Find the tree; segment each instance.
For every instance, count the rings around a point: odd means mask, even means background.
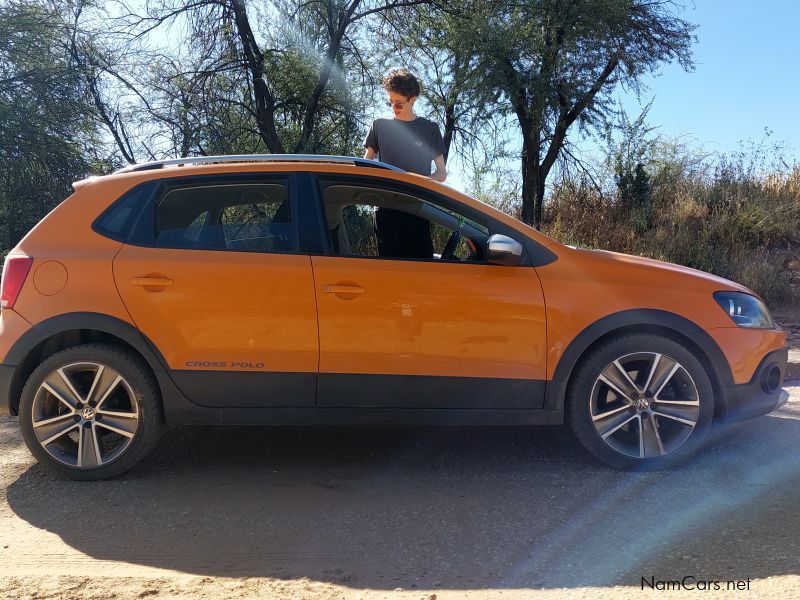
[[[606,169],[613,172],[617,190],[618,208],[637,233],[642,233],[649,228],[652,223],[654,208],[652,204],[652,184],[650,174],[645,170],[651,161],[660,138],[653,133],[657,128],[647,125],[646,118],[652,104],[652,100],[644,108],[636,119],[631,120],[624,110],[619,111],[616,122],[606,126],[607,161]]]
[[[456,153],[477,172],[486,170],[487,165],[504,157],[505,140],[502,133],[507,115],[498,105],[496,92],[482,85],[479,73],[472,68],[473,57],[469,48],[459,42],[460,14],[448,6],[436,5],[421,5],[387,12],[375,31],[375,38],[384,41],[380,50],[384,71],[398,63],[397,56],[402,57],[402,65],[410,69],[421,80],[424,98],[428,101],[434,119],[442,124],[446,161],[452,153]]]
[[[70,39],[69,21],[53,6],[43,2],[10,2],[0,7],[0,174],[0,222],[6,226],[0,230],[0,249],[11,247],[49,210],[62,200],[70,192],[70,183],[85,176],[90,170],[91,153],[86,150],[96,142],[92,105],[87,101],[87,92],[82,72],[72,60],[64,44]]]
[[[366,68],[357,43],[359,25],[376,15],[402,7],[427,3],[433,0],[266,0],[251,4],[243,0],[158,0],[147,5],[143,15],[130,10],[122,17],[133,42],[160,27],[182,21],[187,24],[192,59],[186,62],[196,67],[184,69],[181,75],[202,85],[216,78],[225,77],[240,84],[239,90],[247,90],[245,98],[233,91],[218,98],[218,108],[225,104],[251,119],[265,149],[273,153],[293,152],[352,153],[361,134],[359,120],[363,107],[357,94],[364,89],[358,82],[358,74]]]
[[[501,94],[501,99],[513,109],[521,137],[522,221],[539,227],[541,223],[546,180],[566,143],[568,134],[573,125],[588,127],[599,125],[613,107],[612,89],[619,83],[639,90],[643,75],[656,72],[664,62],[677,61],[686,69],[691,69],[692,25],[677,16],[679,6],[671,0],[518,0],[513,2],[468,1],[460,4],[459,44],[469,49],[484,86]]]

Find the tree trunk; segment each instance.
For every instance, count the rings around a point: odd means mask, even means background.
[[[457,120],[455,114],[455,103],[448,103],[445,107],[445,119],[443,140],[445,149],[444,152],[444,159],[446,164],[448,158],[450,149],[457,124]]]
[[[532,132],[524,132],[523,152],[522,157],[522,202],[521,221],[538,229],[541,227],[546,174],[540,163],[540,153],[538,141],[532,139]]]
[[[534,227],[537,229],[541,229],[543,217],[543,207],[545,188],[546,175],[541,167],[538,167],[536,171],[536,176],[533,183],[535,191],[534,214]]]
[[[275,121],[275,101],[268,87],[263,70],[263,54],[259,48],[249,22],[243,0],[230,0],[238,33],[244,52],[253,87],[256,112],[256,120],[260,136],[271,153],[284,153],[284,148],[277,132]]]
[[[319,151],[317,148],[312,148],[309,143],[311,139],[316,119],[318,116],[318,108],[320,100],[328,83],[340,46],[341,37],[331,41],[331,42],[324,61],[323,67],[318,79],[317,83],[307,104],[303,119],[300,138],[295,147],[295,152]]]
[[[329,23],[328,27],[330,40],[324,63],[316,84],[305,110],[301,130],[301,136],[294,150],[300,152],[318,149],[308,147],[311,139],[318,115],[319,102],[327,86],[344,37],[353,14],[362,0],[354,0],[345,7],[335,8],[332,0],[328,0],[327,5]],[[333,28],[334,10],[336,10],[338,19],[336,29]]]

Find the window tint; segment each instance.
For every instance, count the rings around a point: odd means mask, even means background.
[[[294,249],[294,240],[291,211],[287,187],[280,183],[235,183],[176,188],[168,191],[159,202],[156,212],[155,226],[156,246],[265,252],[278,251],[290,251]]]
[[[325,212],[332,246],[336,254],[352,256],[438,260],[443,257],[447,260],[482,260],[483,247],[489,234],[487,227],[426,199],[388,190],[358,186],[333,184],[326,187],[323,195]]]
[[[94,227],[96,231],[108,237],[122,241],[126,240],[137,218],[158,185],[158,182],[149,182],[138,186],[126,193],[106,210],[95,222]]]
[[[350,254],[361,256],[378,256],[378,245],[375,227],[375,217],[376,207],[368,205],[351,204],[343,207],[341,221],[344,226],[350,249]]]
[[[434,255],[441,255],[452,235],[454,231],[432,221],[431,226],[431,232],[434,251]],[[454,253],[454,257],[460,260],[467,260],[472,253],[467,237],[460,237],[456,245]]]
[[[188,242],[199,243],[201,234],[207,223],[209,216],[209,211],[204,211],[196,217],[192,223],[188,226],[182,234],[182,239]]]

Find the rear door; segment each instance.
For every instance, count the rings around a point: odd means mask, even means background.
[[[318,406],[402,408],[542,408],[546,357],[544,301],[540,282],[533,266],[500,266],[483,260],[480,245],[493,233],[510,233],[507,229],[451,201],[446,206],[423,190],[394,189],[365,181],[320,179],[323,210],[331,246],[330,256],[312,255],[318,303],[320,347]],[[388,222],[407,223],[409,214],[429,216],[429,239],[409,241],[406,258],[398,231],[379,230]],[[440,258],[457,228],[462,236],[452,257]],[[401,219],[378,215],[388,209],[405,213]],[[413,224],[407,231],[427,231]]]
[[[164,357],[179,388],[193,403],[215,407],[280,407],[313,406],[315,402],[318,350],[316,306],[310,257],[300,251],[297,198],[293,176],[284,175],[178,178],[164,183],[152,203],[152,209],[140,218],[130,242],[124,245],[114,261],[114,275],[119,292],[134,322]]]

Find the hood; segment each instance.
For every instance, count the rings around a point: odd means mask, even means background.
[[[595,260],[612,268],[617,267],[628,276],[632,272],[638,272],[638,276],[647,279],[665,274],[676,275],[698,286],[706,286],[712,291],[719,291],[726,290],[743,292],[755,296],[759,296],[746,287],[730,280],[699,270],[675,264],[637,256],[603,250],[575,249],[578,253],[590,256]]]

